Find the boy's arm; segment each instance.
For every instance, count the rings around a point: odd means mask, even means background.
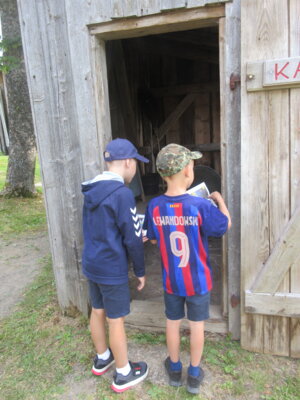
[[[139,278],[144,278],[145,272],[143,243],[142,238],[142,231],[136,209],[135,201],[133,196],[129,189],[125,189],[125,187],[121,197],[120,195],[117,211],[117,223],[122,235],[124,245],[133,263],[134,273],[138,277],[140,282],[139,286],[141,291],[146,280]]]
[[[216,204],[217,204],[219,209],[228,219],[228,229],[232,228],[231,227],[231,219],[229,211],[222,196],[219,192],[215,191],[216,192],[212,192],[209,197],[213,200],[214,200]]]
[[[145,217],[143,227],[143,229],[147,231],[147,237],[150,241],[153,244],[157,244],[157,240],[155,238],[155,234],[153,228],[153,224],[150,213],[149,206],[148,204],[145,214]]]

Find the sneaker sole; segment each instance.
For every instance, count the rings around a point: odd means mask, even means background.
[[[187,391],[192,394],[198,394],[200,393],[200,389],[199,388],[195,388],[187,386]]]
[[[149,369],[148,367],[144,375],[137,379],[128,383],[129,384],[121,385],[117,385],[113,383],[112,382],[111,389],[113,390],[117,393],[121,393],[131,388],[137,384],[141,382],[146,378],[148,374]]]
[[[103,375],[103,374],[109,370],[114,362],[114,359],[112,362],[105,367],[101,369],[97,369],[94,367],[92,367],[92,370],[91,370],[94,375],[99,376]]]

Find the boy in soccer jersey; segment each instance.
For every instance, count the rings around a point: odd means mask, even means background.
[[[116,367],[111,388],[116,392],[122,392],[144,380],[148,373],[148,365],[144,362],[134,363],[128,360],[126,334],[124,326],[124,317],[130,313],[130,298],[128,278],[128,255],[133,263],[134,272],[139,282],[137,289],[142,290],[145,284],[145,273],[142,234],[135,203],[134,197],[130,189],[126,187],[124,183],[130,183],[136,173],[137,161],[148,162],[149,160],[139,154],[133,144],[127,140],[118,138],[109,142],[103,155],[109,169],[81,186],[84,197],[83,216],[83,225],[84,245],[82,258],[83,274],[87,277],[92,308],[90,321],[91,335],[97,352],[92,369],[94,375],[102,375],[115,363]],[[105,325],[108,321],[110,349],[107,345]]]
[[[190,364],[188,368],[187,389],[190,393],[195,394],[199,393],[199,386],[204,377],[204,373],[200,365],[204,342],[204,320],[209,319],[210,292],[212,288],[212,277],[208,251],[208,236],[221,237],[231,226],[230,215],[221,194],[214,191],[210,196],[219,207],[214,206],[210,200],[189,195],[186,191],[194,180],[194,160],[202,157],[201,152],[193,152],[184,147],[177,144],[169,144],[159,152],[156,162],[157,170],[167,184],[167,190],[165,194],[151,200],[148,205],[145,218],[144,229],[147,229],[147,237],[154,243],[158,243],[161,253],[166,321],[166,330],[167,346],[169,354],[165,361],[165,367],[169,377],[169,384],[173,386],[181,386],[182,365],[180,359],[180,327],[181,321],[185,314],[184,306],[186,305],[190,329]]]

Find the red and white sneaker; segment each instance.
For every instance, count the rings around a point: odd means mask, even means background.
[[[97,355],[96,356],[94,359],[94,363],[92,369],[92,373],[95,375],[99,376],[103,374],[111,367],[114,362],[114,357],[111,351],[110,350],[110,355],[108,359],[106,360],[99,359]]]
[[[124,391],[129,389],[135,385],[141,382],[146,378],[148,374],[148,370],[149,370],[147,365],[145,362],[141,362],[135,363],[129,361],[130,367],[131,365],[131,370],[129,374],[125,376],[116,372],[115,372],[113,380],[111,387],[115,392],[120,393]]]

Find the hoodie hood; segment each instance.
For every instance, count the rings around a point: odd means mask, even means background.
[[[84,196],[85,200],[85,206],[91,210],[97,207],[105,199],[111,194],[124,186],[120,179],[107,179],[107,176],[103,175],[99,175],[94,179],[90,181],[82,183],[82,192]]]

